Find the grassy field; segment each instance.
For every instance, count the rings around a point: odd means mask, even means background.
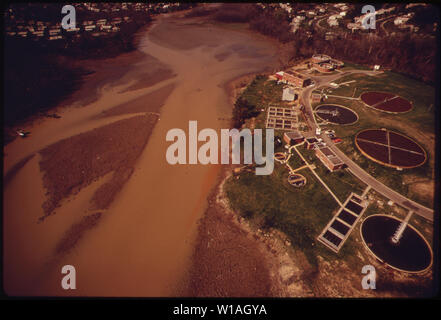
[[[291,187],[287,181],[288,167],[275,161],[275,171],[270,176],[257,176],[253,173],[242,173],[238,179],[231,177],[226,183],[225,188],[227,196],[233,209],[251,222],[255,227],[264,229],[271,228],[279,229],[289,237],[294,248],[302,251],[313,266],[317,266],[317,256],[321,256],[329,261],[344,259],[352,268],[359,268],[361,261],[358,257],[362,250],[358,224],[338,254],[332,252],[320,243],[316,239],[338,209],[338,204],[307,167],[299,171],[307,180],[307,184],[299,188]],[[402,172],[382,166],[362,156],[355,147],[354,137],[357,132],[365,128],[384,127],[403,133],[417,139],[433,133],[433,110],[428,111],[427,105],[433,97],[434,89],[396,74],[386,73],[379,78],[365,76],[351,75],[337,81],[339,83],[352,80],[357,80],[348,86],[332,90],[335,95],[351,95],[356,90],[355,97],[359,96],[361,92],[370,90],[393,91],[414,102],[414,110],[400,116],[381,113],[366,107],[360,101],[337,98],[329,98],[325,103],[337,103],[347,106],[356,111],[360,119],[354,125],[343,126],[328,125],[344,140],[338,146],[359,165],[381,181],[404,195],[410,195],[409,187],[405,182],[407,177],[417,177],[431,180],[433,169],[433,163],[429,161],[421,167]],[[315,165],[317,173],[333,192],[340,201],[344,202],[351,192],[362,194],[366,186],[348,171],[329,172],[315,155],[313,150],[306,150],[301,145],[298,149],[308,163]],[[270,105],[287,107],[289,105],[281,101],[283,86],[274,81],[267,81],[264,76],[255,79],[241,96],[260,110],[266,110]],[[368,193],[372,198],[365,216],[377,213],[387,213],[392,210],[387,204],[387,200],[372,190]],[[433,231],[429,223],[414,215],[411,220],[429,238]],[[250,127],[252,122],[256,128],[265,128],[266,112],[261,112],[257,117],[246,121],[246,127]],[[288,163],[294,170],[305,164],[293,149],[293,154]],[[430,201],[414,194],[410,197],[426,206],[431,206]],[[398,217],[404,218],[406,211],[394,205],[393,209]],[[288,152],[282,145],[275,147],[275,152]],[[433,158],[433,151],[428,143],[423,145]],[[275,135],[282,138],[284,131],[275,131]],[[347,64],[346,68],[352,67]]]
[[[423,192],[416,192],[410,189],[409,185],[412,181],[421,180],[430,183],[434,178],[434,159],[435,155],[434,140],[434,126],[435,116],[433,108],[429,108],[435,96],[434,88],[412,79],[406,78],[398,74],[387,72],[379,77],[372,77],[361,75],[349,75],[337,81],[337,84],[353,80],[357,81],[336,89],[331,89],[330,95],[352,96],[355,88],[355,97],[359,97],[362,92],[369,91],[378,91],[393,92],[413,102],[413,108],[410,112],[399,115],[389,114],[368,108],[360,101],[334,97],[329,97],[325,102],[340,104],[348,107],[357,112],[359,119],[357,123],[347,126],[338,126],[328,125],[327,127],[335,130],[337,135],[344,140],[338,147],[353,160],[369,173],[385,184],[404,195],[429,207],[433,207],[432,197]],[[383,128],[383,127],[399,132],[414,139],[423,146],[428,156],[428,161],[420,167],[399,172],[395,169],[385,167],[362,156],[355,145],[354,138],[357,132],[369,128]],[[313,105],[314,108],[318,103]]]
[[[359,180],[348,171],[346,170],[341,170],[333,172],[330,172],[315,155],[314,150],[304,150],[302,147],[298,150],[301,151],[306,160],[310,163],[313,163],[316,167],[316,172],[321,178],[328,186],[342,203],[344,202],[351,192],[354,192],[361,195],[365,189],[366,185]]]
[[[399,74],[387,71],[384,73],[374,77],[357,74],[347,76],[338,80],[337,83],[343,83],[348,81],[355,80],[356,82],[350,84],[336,89],[332,89],[331,95],[352,96],[355,87],[355,97],[359,97],[363,92],[370,91],[378,91],[394,93],[412,102],[413,108],[410,112],[400,115],[389,115],[385,113],[372,110],[376,115],[387,116],[392,120],[399,120],[400,122],[412,124],[418,129],[432,133],[434,132],[435,118],[435,112],[433,106],[435,102],[435,88],[418,81],[403,76]]]
[[[273,174],[266,176],[258,176],[253,173],[242,173],[239,179],[231,178],[226,182],[226,193],[233,209],[252,222],[256,227],[264,229],[269,228],[279,229],[289,237],[294,247],[304,252],[309,261],[313,266],[317,266],[317,254],[329,260],[352,255],[354,251],[350,245],[343,249],[338,256],[316,241],[317,237],[332,217],[339,206],[332,197],[307,168],[298,172],[307,178],[307,184],[299,189],[292,186],[287,183],[288,171],[287,167],[276,162]],[[299,167],[290,161],[293,168]],[[314,202],[314,206],[309,205]]]
[[[289,170],[285,165],[275,162],[275,168],[273,174],[268,176],[257,176],[253,173],[242,173],[239,179],[231,178],[226,183],[226,193],[233,209],[252,222],[256,228],[276,228],[285,233],[291,240],[293,246],[304,253],[314,267],[317,263],[317,256],[319,255],[330,261],[342,257],[349,261],[355,256],[356,242],[349,239],[338,255],[330,251],[320,243],[316,239],[338,209],[338,204],[307,167],[296,172],[307,178],[307,184],[299,188],[292,187],[287,181]],[[362,193],[365,186],[348,172],[344,171],[330,173],[314,155],[313,151],[307,150],[300,146],[299,150],[308,163],[315,163],[316,171],[325,182],[342,202],[353,192]],[[292,149],[293,153],[288,162],[292,169],[299,168],[305,164],[298,154]],[[275,151],[286,151],[283,147]]]
[[[245,123],[248,128],[251,126],[251,121],[253,121],[255,128],[265,128],[266,118],[266,111],[269,106],[273,105],[275,106],[288,107],[287,103],[281,100],[283,88],[283,84],[277,84],[277,81],[268,81],[268,78],[265,76],[259,76],[254,79],[246,89],[242,92],[241,97],[245,99],[249,104],[254,106],[257,111],[264,110],[254,119],[247,119]]]

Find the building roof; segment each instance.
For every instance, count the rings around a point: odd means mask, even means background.
[[[295,98],[295,92],[293,88],[288,88],[290,87],[283,89],[282,98],[282,100],[287,101],[293,101]]]
[[[302,74],[298,72],[294,71],[286,71],[285,74],[293,76],[303,80],[308,79],[307,77],[306,77]]]
[[[302,139],[304,138],[302,134],[298,131],[290,131],[292,132],[288,132],[284,133],[288,138],[293,140]]]
[[[317,152],[321,152],[327,158],[335,165],[345,164],[344,163],[329,147],[325,147],[323,148],[317,149]]]

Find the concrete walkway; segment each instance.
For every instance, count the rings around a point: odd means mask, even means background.
[[[290,146],[290,150],[293,148],[305,163],[306,165],[326,189],[336,201],[339,205],[340,206],[342,206],[342,204],[335,194],[332,191],[320,177],[306,160],[303,156],[297,149],[296,147],[301,144],[298,144],[291,147]]]

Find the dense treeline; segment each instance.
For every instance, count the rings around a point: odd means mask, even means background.
[[[50,54],[45,49],[35,50],[29,41],[21,41],[21,39],[9,39],[5,41],[4,55],[4,124],[8,126],[28,117],[39,111],[44,111],[56,105],[57,102],[74,90],[79,86],[81,77],[85,72],[85,70],[77,69],[64,65],[58,63],[56,54]]]
[[[74,68],[65,63],[59,63],[59,56],[69,57],[73,59],[104,58],[114,57],[121,53],[130,51],[134,49],[133,40],[133,34],[138,27],[128,32],[122,32],[110,37],[93,37],[86,35],[79,42],[56,41],[46,41],[45,45],[38,45],[32,40],[13,38],[6,38],[4,44],[4,78],[5,82],[4,115],[4,122],[6,126],[12,125],[23,119],[25,119],[34,113],[47,110],[53,107],[80,85],[82,77],[87,71],[80,68]]]
[[[248,85],[246,89],[238,98],[235,103],[233,110],[233,127],[239,129],[246,120],[257,116],[260,112],[261,107],[258,102],[254,100],[249,98],[250,96],[248,93],[252,93],[251,97],[256,95],[253,93],[256,91],[259,83],[266,80],[266,77],[262,75],[257,75],[253,81]]]
[[[290,19],[286,11],[277,7],[268,7],[264,9],[252,4],[227,4],[219,7],[213,16],[215,20],[226,22],[248,22],[251,29],[279,40],[283,45],[283,59],[282,64],[288,65],[292,61],[309,57],[316,53],[325,53],[339,59],[354,63],[370,65],[378,64],[385,68],[389,68],[397,72],[404,73],[426,82],[434,83],[436,74],[437,40],[433,37],[417,35],[411,32],[405,32],[387,36],[381,36],[375,31],[370,32],[365,31],[356,33],[347,32],[338,34],[334,39],[325,40],[325,31],[317,31],[313,25],[304,27],[296,33],[291,32]],[[418,11],[413,20],[419,22],[426,19],[425,27],[430,26],[435,21],[440,21],[436,11],[428,7]],[[298,4],[297,10],[308,9],[308,4]],[[349,12],[354,16],[359,10],[357,8]]]
[[[245,120],[253,117],[258,115],[258,112],[253,105],[248,102],[247,100],[242,97],[239,97],[236,101],[233,110],[233,125],[234,127],[240,129]]]
[[[55,106],[63,99],[79,87],[83,76],[88,71],[81,68],[72,68],[69,63],[60,63],[60,56],[74,59],[103,58],[114,57],[124,52],[128,52],[135,49],[133,42],[133,34],[142,26],[134,23],[121,28],[120,32],[108,36],[96,37],[86,34],[76,41],[65,40],[59,41],[42,41],[38,43],[32,40],[8,37],[4,43],[4,88],[5,92],[4,99],[4,124],[8,126],[13,125],[24,119],[38,112],[43,112]]]
[[[293,50],[291,55],[293,58],[297,57],[306,58],[315,53],[325,53],[339,59],[360,64],[371,65],[378,64],[385,68],[389,68],[397,72],[406,74],[429,83],[434,83],[436,74],[435,69],[436,69],[437,45],[435,39],[425,38],[421,38],[413,36],[409,33],[405,33],[386,37],[380,37],[375,35],[356,38],[339,38],[329,41],[325,40],[323,36],[317,35],[312,39],[299,36],[293,41]]]

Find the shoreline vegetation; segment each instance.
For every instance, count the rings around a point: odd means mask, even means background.
[[[381,65],[381,67],[433,85],[436,81],[437,48],[435,40],[429,37],[420,37],[411,33],[393,33],[386,36],[374,32],[364,31],[357,33],[344,32],[344,36],[339,35],[331,41],[326,40],[327,27],[316,31],[312,25],[306,27],[304,32],[291,33],[290,16],[283,8],[268,6],[262,7],[250,4],[223,4],[217,7],[197,6],[187,16],[194,17],[207,17],[213,21],[224,23],[247,23],[250,30],[270,37],[279,41],[283,50],[280,58],[283,68],[290,66],[294,61],[308,58],[314,54],[323,52],[337,59],[366,66]],[[296,10],[311,10],[315,4],[297,3],[293,4]],[[347,13],[347,18],[355,16],[361,12],[361,5],[356,5]],[[425,26],[435,18],[427,19],[421,18],[418,14],[417,22]],[[430,9],[423,14],[430,13]]]

